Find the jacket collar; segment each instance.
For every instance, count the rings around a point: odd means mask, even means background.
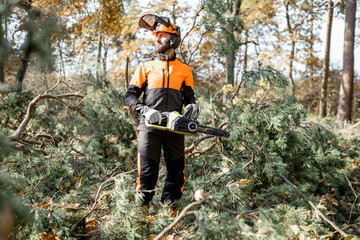
[[[176,59],[176,55],[175,52],[172,58],[167,57],[169,56],[161,53],[156,57],[157,60],[166,61],[173,61]]]

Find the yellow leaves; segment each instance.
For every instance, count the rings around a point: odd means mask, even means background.
[[[238,181],[236,183],[240,185],[245,184],[247,184],[252,181],[248,179],[238,179]]]
[[[94,231],[96,231],[100,229],[100,222],[98,220],[91,218],[86,218],[85,221],[85,227],[84,232],[87,233]]]
[[[182,240],[184,239],[178,236],[175,235],[177,234],[173,234],[169,235],[165,234],[164,237],[160,238],[162,240]],[[154,234],[150,234],[148,237],[148,240],[152,240],[156,238],[155,237],[158,235]]]
[[[239,178],[236,182],[232,182],[232,181],[227,184],[226,186],[230,188],[244,187],[245,186],[251,182],[251,180],[249,179],[241,179]]]
[[[224,94],[230,94],[231,92],[231,95],[234,91],[234,87],[230,84],[227,84],[226,86],[225,84],[223,88]]]
[[[148,216],[145,221],[149,223],[151,223],[155,221],[155,217],[153,216]]]
[[[56,237],[55,234],[40,233],[41,240],[60,240],[60,238]]]

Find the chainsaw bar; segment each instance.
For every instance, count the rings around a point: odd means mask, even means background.
[[[210,135],[220,137],[228,138],[230,137],[230,133],[224,130],[219,129],[205,126],[199,125],[197,131],[198,132],[208,135]]]
[[[223,137],[228,138],[230,137],[230,133],[224,130],[206,126],[200,125],[198,121],[191,119],[179,116],[174,119],[169,119],[171,123],[169,127],[169,130],[185,134],[192,134],[201,133],[218,137]]]

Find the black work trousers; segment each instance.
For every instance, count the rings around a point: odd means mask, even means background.
[[[143,204],[146,205],[151,201],[155,193],[155,188],[158,177],[161,153],[161,149],[163,149],[164,157],[164,162],[166,167],[167,173],[162,194],[161,201],[163,203],[168,200],[173,202],[181,197],[185,182],[184,169],[185,171],[184,142],[184,135],[171,132],[146,127],[143,123],[138,128],[139,132],[138,141],[138,166],[137,191],[143,194]]]

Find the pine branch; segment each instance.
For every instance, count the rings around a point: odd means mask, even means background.
[[[99,198],[99,196],[102,190],[103,190],[103,186],[107,183],[113,181],[115,181],[116,178],[115,177],[111,177],[107,179],[102,183],[99,185],[101,186],[99,186],[95,196],[93,205],[92,206],[86,213],[86,214],[77,221],[76,222],[71,228],[71,231],[75,231],[80,223],[85,220],[85,219],[94,209],[98,202]]]
[[[310,206],[314,208],[314,209],[327,223],[331,225],[334,229],[345,237],[348,237],[349,235],[343,231],[333,222],[329,219],[316,207],[314,203],[291,182],[280,172],[279,171],[279,175],[291,186],[308,202]]]
[[[158,240],[162,238],[168,232],[184,217],[185,217],[188,211],[195,206],[200,205],[207,201],[207,200],[212,199],[212,196],[210,195],[208,196],[206,196],[202,199],[198,201],[193,202],[186,206],[176,218],[173,222],[169,225],[159,234],[154,238],[154,240]]]
[[[71,231],[74,232],[77,228],[80,223],[85,220],[86,217],[90,215],[90,214],[95,208],[97,204],[100,199],[100,193],[106,188],[111,185],[111,184],[104,186],[107,183],[112,182],[116,180],[116,176],[112,176],[100,184],[94,198],[94,202],[92,206],[86,213],[86,214],[77,221],[76,222],[71,228]],[[131,171],[120,173],[122,174],[134,172],[136,170],[131,170]],[[104,196],[103,194],[102,198]]]
[[[358,199],[360,194],[357,194],[352,185],[350,181],[344,172],[344,175],[348,183],[348,184],[352,191],[355,197],[355,199],[351,207],[349,218],[349,224],[350,222],[354,208],[355,208],[355,203],[356,205],[357,199]]]

